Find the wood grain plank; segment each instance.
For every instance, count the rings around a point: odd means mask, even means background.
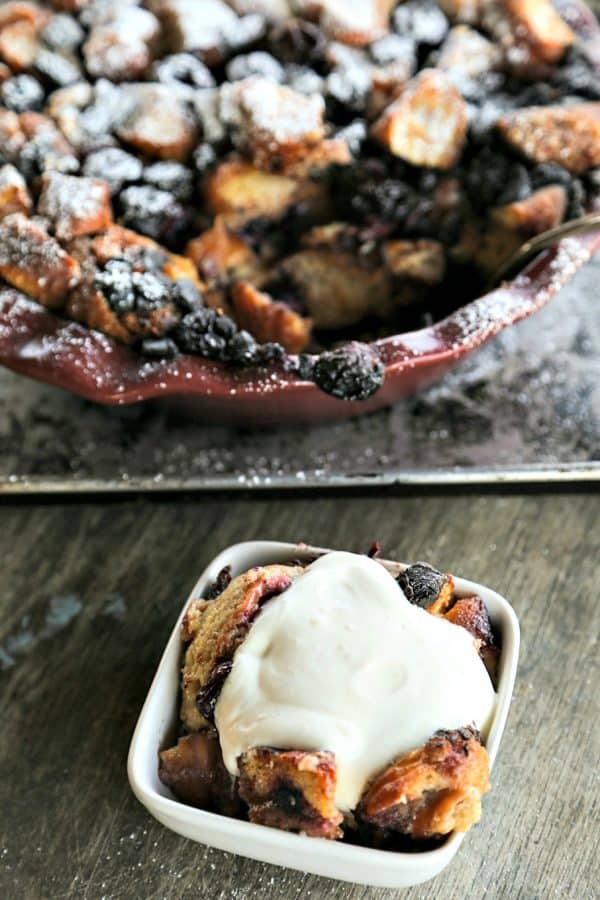
[[[201,497],[185,502],[0,506],[0,624],[1,672],[0,896],[28,900],[43,898],[223,898],[329,898],[381,900],[397,894],[338,883],[249,861],[182,840],[155,823],[129,793],[125,770],[127,749],[135,721],[173,621],[197,575],[214,554],[228,544],[250,538],[298,539],[361,551],[379,538],[388,556],[408,560],[422,558],[495,587],[511,599],[521,619],[524,646],[513,707],[481,824],[470,834],[450,868],[430,884],[401,893],[409,900],[458,898],[596,898],[598,894],[598,804],[595,780],[600,751],[597,646],[600,617],[597,597],[600,501],[596,494],[505,496],[494,495],[402,497],[387,496],[280,499]]]

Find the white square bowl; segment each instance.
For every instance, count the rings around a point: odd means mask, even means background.
[[[463,840],[464,834],[454,833],[437,849],[412,853],[374,849],[294,834],[191,807],[177,800],[158,777],[158,754],[177,724],[182,646],[179,635],[180,623],[190,600],[201,595],[225,565],[231,565],[234,577],[253,566],[309,558],[319,548],[269,541],[253,541],[233,545],[218,555],[205,570],[192,591],[172,632],[145,701],[131,743],[128,760],[128,776],[133,792],[155,818],[172,830],[189,838],[214,847],[258,860],[346,881],[379,887],[398,888],[419,884],[435,876],[451,861]],[[519,652],[519,624],[513,609],[502,596],[482,585],[455,577],[456,592],[463,596],[479,594],[484,601],[494,626],[501,637],[502,650],[500,659],[496,709],[486,743],[492,767],[498,751],[512,696]],[[493,792],[487,805],[494,802]]]

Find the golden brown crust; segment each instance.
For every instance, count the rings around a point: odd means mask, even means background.
[[[109,187],[103,180],[65,175],[58,172],[51,171],[44,174],[41,179],[41,192],[38,203],[38,212],[49,220],[53,231],[57,238],[62,241],[85,235],[97,233],[109,227],[112,223],[112,212]]]
[[[197,701],[200,690],[209,687],[217,667],[231,661],[236,650],[246,634],[253,618],[262,603],[268,598],[285,590],[302,570],[298,567],[279,565],[270,565],[252,569],[233,579],[226,589],[212,602],[195,621],[197,630],[186,650],[182,674],[182,696],[181,719],[188,731],[196,731],[208,726],[209,720],[198,710]],[[185,634],[189,636],[191,621],[187,619]]]
[[[77,238],[67,244],[68,249],[81,265],[82,276],[68,298],[67,311],[72,317],[125,343],[133,343],[140,337],[161,337],[177,323],[180,315],[171,302],[148,313],[143,320],[134,312],[128,312],[118,316],[111,308],[106,299],[94,282],[99,269],[112,259],[127,259],[135,270],[144,270],[143,250],[153,252],[161,263],[161,273],[174,280],[187,279],[201,288],[194,265],[191,260],[168,251],[151,239],[117,225],[111,225],[106,231],[92,238]]]
[[[399,98],[387,107],[371,129],[372,136],[394,155],[399,157],[414,165],[443,169],[451,168],[460,155],[467,132],[468,122],[466,105],[457,89],[444,72],[434,69],[425,69],[409,82]]]
[[[384,259],[389,270],[396,277],[412,279],[430,285],[438,284],[444,277],[446,265],[443,245],[436,241],[428,239],[420,239],[418,240],[396,240],[388,241],[383,244]]]
[[[341,3],[336,0],[296,0],[296,8],[299,14],[316,20],[325,33],[336,41],[355,46],[364,46],[383,36],[389,28],[389,16],[397,0],[365,0],[361,3]]]
[[[238,146],[246,153],[258,168],[279,171],[301,160],[323,141],[325,134],[323,117],[325,108],[323,98],[319,95],[306,96],[288,87],[279,85],[265,78],[255,76],[243,80],[234,86],[233,93],[240,120],[237,135]]]
[[[333,164],[344,165],[351,163],[352,157],[346,140],[340,137],[334,137],[325,139],[315,146],[307,148],[300,156],[292,160],[287,160],[281,170],[286,174],[302,180],[310,176],[321,172]]]
[[[156,159],[171,160],[185,162],[194,146],[196,139],[196,130],[192,117],[176,95],[165,86],[157,84],[138,84],[126,88],[133,102],[133,110],[126,120],[116,131],[120,139],[140,153]]]
[[[216,216],[212,226],[197,237],[189,241],[185,249],[185,255],[191,259],[203,280],[210,287],[222,285],[238,279],[251,278],[255,284],[264,277],[258,258],[246,241],[227,226],[222,216]]]
[[[241,328],[248,330],[259,342],[279,342],[287,352],[295,354],[304,350],[310,340],[312,324],[310,319],[305,318],[282,302],[274,300],[269,294],[259,291],[248,281],[241,281],[233,286],[231,293],[236,320]]]
[[[474,638],[477,649],[481,653],[483,649],[490,647],[494,644],[494,638],[491,623],[487,609],[481,597],[475,595],[470,597],[460,598],[444,613],[444,618],[454,624],[465,628]]]
[[[563,57],[566,49],[576,41],[575,34],[558,13],[550,0],[502,0],[500,7],[507,16],[515,43],[523,44],[529,48],[534,59],[546,63],[556,63]]]
[[[0,28],[0,56],[11,69],[18,73],[30,69],[34,64],[40,49],[38,35],[40,24],[22,17]]]
[[[48,11],[42,9],[35,3],[24,0],[10,0],[0,7],[0,29],[4,29],[8,25],[17,21],[25,21],[33,25],[40,27],[48,20]]]
[[[288,831],[299,832],[309,835],[334,839],[343,836],[339,826],[344,818],[335,805],[335,791],[337,779],[337,771],[334,753],[324,751],[314,752],[291,750],[277,750],[265,747],[257,747],[247,751],[239,756],[238,763],[240,772],[239,787],[240,796],[249,806],[248,814],[251,821]]]
[[[534,235],[555,227],[563,221],[567,210],[568,198],[566,189],[559,185],[550,185],[536,191],[529,197],[524,200],[515,202],[490,210],[490,217],[492,221],[510,230],[515,230],[526,236]]]
[[[396,760],[372,780],[364,792],[357,810],[357,818],[370,825],[386,830],[398,831],[415,839],[424,839],[457,831],[466,831],[480,819],[482,795],[489,790],[489,758],[475,731],[469,727],[451,731],[438,731],[424,746]]]
[[[319,195],[318,185],[307,183],[306,188],[294,178],[282,174],[264,172],[249,163],[235,158],[222,163],[206,177],[203,185],[205,198],[210,214],[221,215],[224,222],[231,227],[238,227],[257,219],[276,221],[284,216],[295,203],[311,195]]]
[[[466,25],[462,24],[452,27],[440,49],[436,64],[436,68],[460,73],[475,78],[487,72],[496,68],[500,65],[502,57],[499,47],[476,30]]]
[[[32,202],[25,180],[14,166],[8,164],[0,167],[0,219],[12,213],[18,212],[27,215],[31,212]]]
[[[115,82],[129,80],[142,79],[151,64],[154,52],[157,48],[160,30],[158,20],[147,10],[131,5],[123,5],[121,8],[116,4],[93,24],[82,50],[88,72],[95,78],[106,77]]]
[[[79,267],[75,259],[66,253],[54,238],[47,233],[41,225],[19,213],[13,213],[0,221],[0,275],[11,284],[48,307],[59,308],[63,306],[68,292],[77,280],[80,273]]]
[[[204,809],[215,811],[228,815],[235,815],[240,813],[240,805],[237,795],[237,787],[225,767],[218,738],[206,731],[181,737],[176,746],[159,753],[159,777],[184,803]]]
[[[600,103],[582,103],[569,106],[545,107],[541,106],[524,108],[508,114],[499,120],[497,127],[502,137],[526,158],[536,163],[555,162],[574,174],[581,174],[589,169],[600,165]]]
[[[323,248],[310,248],[292,255],[282,262],[281,269],[289,277],[300,292],[315,328],[332,329],[349,326],[358,322],[368,313],[379,314],[381,306],[391,299],[391,287],[389,273],[382,267],[373,267],[357,263],[355,254]]]

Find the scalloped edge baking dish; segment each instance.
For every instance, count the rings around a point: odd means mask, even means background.
[[[410,854],[373,849],[293,834],[190,807],[178,801],[158,777],[158,754],[178,718],[178,692],[181,658],[180,623],[190,600],[199,595],[225,565],[231,565],[234,576],[254,565],[288,561],[293,558],[308,559],[315,552],[327,552],[320,548],[270,541],[250,541],[236,544],[219,553],[207,567],[194,587],[171,633],[136,726],[129,750],[128,775],[131,787],[138,799],[159,822],[181,835],[219,849],[261,861],[346,881],[379,887],[398,888],[419,884],[435,876],[449,864],[466,835],[454,833],[438,849]],[[518,620],[508,601],[489,588],[455,576],[456,588],[463,595],[479,593],[487,606],[493,623],[502,637],[497,706],[486,744],[492,767],[499,749],[511,701],[518,660],[520,634]],[[494,791],[501,790],[501,786],[493,785],[492,793],[485,802],[483,816],[494,801]]]
[[[434,382],[455,365],[502,330],[541,309],[600,246],[600,233],[566,239],[556,248],[544,252],[513,281],[463,307],[430,327],[374,342],[385,364],[385,382],[379,391],[366,401],[344,401],[324,393],[314,384],[273,368],[234,371],[223,364],[184,354],[172,361],[147,362],[135,351],[106,335],[60,318],[33,301],[7,297],[0,301],[0,363],[10,369],[100,404],[121,405],[168,398],[170,405],[200,421],[263,426],[327,422],[360,415],[392,404]]]

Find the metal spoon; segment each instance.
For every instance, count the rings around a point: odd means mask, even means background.
[[[565,222],[534,237],[526,242],[502,264],[493,274],[488,283],[488,289],[491,289],[511,276],[517,274],[539,252],[552,246],[565,237],[592,232],[600,227],[600,211],[596,211],[578,218]]]

